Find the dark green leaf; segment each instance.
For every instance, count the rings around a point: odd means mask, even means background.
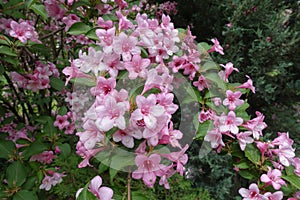
[[[2,54],[10,56],[14,56],[15,57],[19,55],[13,51],[10,47],[6,46],[0,46],[0,54]]]
[[[248,169],[250,167],[248,163],[246,162],[241,162],[235,165],[235,166],[239,168],[240,169]]]
[[[253,163],[257,165],[260,164],[261,158],[261,154],[258,148],[257,148],[252,144],[248,144],[246,147],[245,151],[243,152],[245,152],[245,156]]]
[[[148,200],[149,198],[142,193],[138,191],[134,191],[130,193],[132,194],[131,195],[132,199],[137,200]]]
[[[25,190],[21,190],[19,191],[13,196],[13,200],[38,200],[38,198],[36,194],[34,193],[36,192]]]
[[[65,158],[66,158],[70,155],[71,151],[71,148],[69,144],[65,143],[57,146],[60,148],[62,157]]]
[[[28,159],[33,155],[41,153],[49,148],[47,146],[46,144],[36,140],[27,147],[25,147],[23,153],[22,152],[22,157],[27,160]]]
[[[92,29],[86,33],[86,36],[91,39],[94,40],[99,40],[99,39],[95,32],[96,30],[97,29]]]
[[[9,187],[17,186],[21,186],[26,180],[26,168],[21,161],[16,161],[9,165],[6,171],[6,175],[7,181]]]
[[[290,183],[299,190],[300,190],[300,177],[296,176],[298,175],[292,174],[287,176],[283,176],[281,177]]]
[[[11,154],[12,156],[14,152],[16,147],[15,148],[15,144],[11,141],[5,140],[0,140],[0,158],[3,158],[8,160],[10,157]]]
[[[118,149],[116,153],[111,159],[111,163],[110,167],[116,169],[116,170],[120,170],[124,168],[125,167],[134,165],[134,161],[135,157],[134,154],[131,153],[122,149]]]
[[[93,80],[86,78],[74,78],[76,79],[71,79],[70,82],[77,85],[82,85],[89,86],[91,87],[96,86],[95,80],[94,82]]]
[[[67,33],[72,35],[76,35],[85,34],[91,29],[90,26],[87,25],[82,22],[76,22],[78,23],[74,23],[69,29]]]
[[[109,170],[110,180],[111,184],[113,184],[113,180],[116,175],[118,172],[118,170],[111,168]]]
[[[55,77],[51,77],[50,79],[50,83],[51,87],[59,91],[63,90],[65,86],[65,82],[60,79]]]
[[[246,179],[250,180],[254,180],[255,179],[255,175],[253,175],[253,173],[247,170],[240,170],[239,173],[239,175]]]
[[[60,107],[58,111],[58,115],[62,115],[61,116],[65,115],[68,111],[67,107],[65,106],[61,106],[63,107]]]
[[[33,176],[28,178],[27,179],[27,180],[22,187],[24,189],[25,189],[29,190],[33,188],[36,183],[37,179],[35,176]]]
[[[213,128],[213,122],[212,120],[208,120],[202,123],[199,123],[198,118],[198,117],[197,115],[196,122],[194,122],[199,124],[198,127],[197,132],[195,138],[196,139],[202,139],[206,136],[207,132]]]
[[[49,19],[48,18],[48,15],[46,11],[45,6],[42,4],[32,4],[30,7],[30,9],[38,15],[39,15],[45,20]]]
[[[0,33],[0,44],[3,44],[9,46],[11,45],[11,42],[9,38],[4,35],[1,35]]]
[[[86,185],[80,193],[77,199],[75,200],[97,200],[97,197],[91,193],[88,189],[90,183],[86,184]]]

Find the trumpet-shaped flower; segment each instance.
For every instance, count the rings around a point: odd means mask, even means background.
[[[229,110],[235,110],[236,107],[241,105],[244,104],[244,100],[238,99],[241,97],[242,93],[240,91],[232,92],[231,90],[227,90],[226,93],[227,98],[225,100],[224,98],[223,104],[224,106],[228,106]]]
[[[285,181],[282,179],[281,178],[282,174],[280,170],[276,169],[273,170],[269,167],[268,167],[269,169],[267,173],[268,174],[263,174],[260,179],[263,182],[269,185],[272,185],[274,189],[278,190],[280,189],[282,185],[286,185]]]

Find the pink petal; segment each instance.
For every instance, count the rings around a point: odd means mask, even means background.
[[[111,200],[113,196],[113,190],[111,188],[105,187],[101,187],[99,191],[99,196],[101,200]]]

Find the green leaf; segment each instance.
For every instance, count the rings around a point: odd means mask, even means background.
[[[9,38],[4,35],[0,34],[0,44],[3,44],[9,46],[11,45],[11,42]]]
[[[257,148],[252,144],[247,144],[246,148],[244,152],[245,152],[245,156],[253,163],[257,165],[260,164],[261,158],[261,154],[258,148]]]
[[[58,115],[62,115],[61,116],[65,115],[68,111],[67,107],[65,106],[61,106],[63,107],[60,107],[58,111]]]
[[[48,18],[48,14],[46,10],[44,5],[42,4],[32,4],[30,7],[31,10],[38,15],[39,15],[45,20],[49,19]]]
[[[300,190],[300,177],[296,176],[298,175],[293,174],[286,176],[284,175],[281,177],[290,183],[299,190]]]
[[[201,65],[200,70],[201,72],[205,71],[203,72],[210,70],[216,70],[218,69],[218,65],[214,62],[209,60],[210,61],[206,61],[203,65]]]
[[[248,163],[246,162],[241,162],[235,165],[235,166],[239,168],[240,169],[248,169],[250,167]]]
[[[92,29],[86,33],[86,37],[87,37],[93,40],[97,40],[98,42],[99,39],[95,32],[97,30],[94,28]]]
[[[246,179],[251,180],[253,180],[257,177],[253,174],[254,173],[247,170],[240,170],[239,173],[239,175]]]
[[[212,120],[208,120],[202,123],[199,123],[198,118],[198,116],[196,116],[196,122],[194,122],[199,124],[198,127],[196,134],[195,139],[202,139],[206,136],[207,132],[213,128],[213,122]]]
[[[62,157],[65,158],[66,158],[70,155],[71,151],[71,148],[69,144],[65,143],[57,146],[60,148]]]
[[[96,82],[90,79],[86,78],[74,78],[76,79],[71,79],[70,82],[77,85],[77,84],[79,85],[83,85],[91,87],[96,86]]]
[[[111,159],[111,163],[110,167],[116,169],[116,170],[120,170],[124,168],[125,167],[134,165],[135,162],[134,161],[135,157],[134,154],[128,152],[122,149],[117,149],[116,153]]]
[[[3,158],[8,160],[10,157],[10,155],[13,155],[15,150],[15,145],[12,141],[4,140],[0,140],[0,158]]]
[[[24,189],[25,189],[29,190],[33,188],[36,183],[37,179],[37,177],[33,176],[28,178],[27,179],[27,180],[22,187]]]
[[[69,29],[67,33],[72,35],[76,35],[85,34],[90,31],[91,27],[90,29],[90,26],[87,25],[82,22],[77,22],[73,24]]]
[[[16,161],[9,165],[6,171],[6,175],[7,181],[9,187],[20,186],[26,181],[26,171],[27,171],[25,166],[20,162],[22,161]]]
[[[80,193],[77,199],[75,200],[97,200],[97,197],[88,190],[89,185],[91,183],[89,183],[87,184],[86,184],[82,191]]]
[[[0,46],[0,54],[2,54],[10,56],[14,56],[15,57],[19,55],[13,51],[10,47],[6,46]]]
[[[2,57],[1,59],[15,66],[18,66],[19,62],[19,60],[14,57],[8,56],[4,56],[6,57]]]
[[[293,175],[294,173],[294,167],[290,165],[291,166],[285,167],[285,171],[287,175]]]
[[[198,50],[198,51],[202,52],[200,51],[207,51],[211,48],[211,44],[210,46],[209,44],[205,42],[202,42],[197,44]]]
[[[109,167],[107,167],[109,166],[104,163],[108,163],[108,160],[105,161],[100,163],[98,167],[98,173],[101,174],[106,171],[107,171]]]
[[[135,200],[148,200],[149,198],[144,194],[138,191],[132,191],[131,194],[132,199]]]
[[[218,71],[216,70],[213,71],[208,73],[203,74],[205,75],[203,76],[211,82],[209,83],[214,83],[216,84],[218,88],[222,89],[224,92],[225,94],[226,87],[225,83],[220,77],[218,74]]]
[[[56,77],[51,77],[50,79],[50,83],[51,87],[59,91],[63,90],[65,86],[65,82],[60,79]]]
[[[28,159],[33,155],[41,153],[49,148],[48,147],[45,143],[39,142],[41,141],[36,140],[27,147],[25,147],[25,149],[22,154],[22,157],[26,160]]]
[[[13,196],[13,200],[38,200],[38,198],[36,194],[34,193],[36,192],[25,190],[21,190],[19,191]]]
[[[110,180],[111,184],[113,184],[113,180],[116,175],[118,172],[118,170],[111,168],[109,170]]]

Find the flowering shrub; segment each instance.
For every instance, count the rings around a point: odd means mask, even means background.
[[[1,63],[1,86],[2,118],[0,150],[0,158],[4,159],[3,189],[0,196],[4,198],[21,199],[33,199],[44,198],[40,190],[50,190],[72,174],[67,173],[68,166],[59,161],[68,158],[74,150],[81,159],[76,167],[81,169],[90,167],[101,174],[88,178],[86,186],[77,188],[76,199],[111,199],[138,198],[135,190],[131,186],[131,181],[140,179],[147,187],[152,188],[157,183],[170,190],[169,179],[177,173],[183,176],[188,159],[187,152],[190,143],[195,139],[200,139],[210,143],[211,148],[230,155],[235,159],[234,168],[241,176],[255,182],[250,185],[248,189],[242,188],[238,191],[244,199],[280,199],[297,194],[300,188],[299,167],[299,158],[295,157],[293,142],[288,133],[281,133],[272,141],[263,141],[263,130],[267,127],[262,113],[256,112],[257,117],[251,119],[245,110],[249,107],[246,99],[249,92],[255,93],[255,88],[249,75],[245,83],[229,83],[228,78],[236,69],[232,63],[216,65],[209,57],[209,53],[225,54],[217,38],[212,39],[212,46],[202,43],[196,43],[190,29],[176,29],[169,16],[161,13],[154,19],[147,2],[127,2],[122,0],[108,1],[67,1],[46,0],[42,2],[2,2],[3,12],[0,42],[0,52],[3,56]],[[127,181],[118,181],[118,185],[113,183],[123,171],[128,174]],[[110,185],[102,184],[104,177],[110,179]],[[26,9],[34,12],[19,12]],[[159,10],[164,10],[165,3]]]

